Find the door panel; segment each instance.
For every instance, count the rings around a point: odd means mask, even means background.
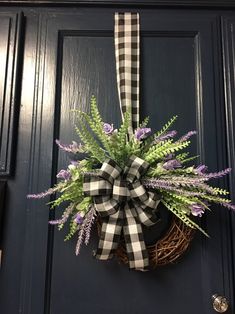
[[[26,204],[29,211],[25,232],[25,248],[23,260],[20,302],[22,313],[39,314],[43,313],[62,314],[66,313],[139,314],[145,313],[182,314],[214,313],[211,303],[212,294],[217,293],[226,295],[231,303],[231,314],[233,303],[232,278],[226,274],[232,274],[230,259],[231,245],[230,214],[215,206],[212,214],[208,214],[201,223],[211,236],[209,240],[197,233],[187,254],[176,264],[159,268],[151,272],[143,273],[129,270],[115,261],[101,262],[92,258],[92,252],[96,247],[98,239],[94,228],[91,242],[88,247],[84,247],[79,257],[74,254],[76,239],[66,243],[63,240],[66,230],[58,231],[48,225],[48,217],[53,218],[54,214],[43,201],[36,203],[31,201]],[[68,156],[60,153],[54,143],[55,139],[60,138],[65,143],[77,138],[74,131],[75,119],[70,109],[89,110],[89,98],[94,94],[97,98],[100,110],[105,121],[113,123],[117,128],[121,122],[116,83],[113,31],[113,16],[116,9],[106,8],[80,8],[78,9],[42,9],[38,24],[34,98],[32,110],[32,129],[30,141],[29,192],[42,191],[55,182],[56,172],[68,164]],[[220,20],[217,14],[200,11],[158,10],[140,9],[141,29],[141,117],[149,115],[152,129],[160,129],[163,124],[175,114],[179,115],[175,128],[182,134],[190,130],[198,129],[198,137],[193,140],[192,153],[200,153],[202,162],[206,162],[212,172],[226,166],[226,137],[224,124],[221,51]],[[62,210],[57,210],[55,216],[60,215]],[[28,93],[25,85],[23,96]]]
[[[18,117],[20,96],[21,76],[22,55],[23,41],[23,16],[21,13],[16,14],[8,12],[0,12],[0,88],[0,176],[8,176],[13,173],[14,162],[15,158],[16,136]]]
[[[97,240],[92,241],[89,247],[83,250],[78,258],[73,254],[76,238],[69,243],[63,243],[64,232],[51,232],[49,238],[49,254],[48,265],[51,271],[51,286],[50,313],[76,313],[80,309],[81,313],[155,313],[156,309],[162,313],[213,313],[210,301],[211,295],[218,290],[220,294],[225,291],[221,255],[223,230],[220,226],[219,220],[224,218],[220,214],[220,209],[214,208],[215,213],[202,221],[213,239],[208,240],[198,234],[193,242],[190,250],[181,263],[161,268],[149,273],[130,272],[127,268],[113,261],[101,263],[92,258],[92,249],[95,249]],[[218,38],[216,16],[206,14],[199,16],[195,14],[171,14],[171,12],[157,12],[145,10],[141,12],[141,116],[151,115],[151,128],[156,129],[174,114],[180,114],[176,127],[182,133],[194,128],[198,130],[198,142],[192,148],[194,152],[199,152],[212,171],[224,163],[224,153],[223,135],[220,135],[221,119],[216,118],[221,112],[221,97],[218,82],[221,78],[217,56],[219,49],[211,39]],[[43,115],[43,129],[49,136],[42,138],[43,146],[48,148],[57,137],[66,142],[76,137],[73,130],[73,119],[70,109],[79,109],[88,110],[91,94],[96,95],[104,119],[119,126],[120,118],[115,78],[115,65],[113,41],[113,10],[99,11],[79,10],[68,14],[53,14],[45,17],[45,66],[43,92],[43,106],[46,106]],[[58,161],[58,169],[65,167],[68,160],[55,150],[46,156],[53,161],[55,175]],[[52,134],[52,120],[55,126]],[[55,116],[53,111],[55,104]],[[45,223],[47,218],[45,211]]]
[[[226,123],[227,143],[227,147],[229,163],[229,167],[234,167],[235,151],[235,140],[234,142],[235,126],[234,122],[235,120],[235,111],[234,107],[235,99],[235,53],[234,55],[235,47],[235,35],[234,31],[235,25],[235,15],[231,14],[226,15],[222,19],[223,58],[224,64],[223,72],[224,76],[225,105],[226,113]],[[235,200],[235,175],[234,170],[230,177],[230,191],[233,201]],[[231,260],[235,261],[235,241],[233,241],[233,245],[232,249],[233,255],[233,259],[231,256]],[[231,215],[232,225],[233,227],[235,224],[235,219],[234,215]],[[232,230],[232,239],[234,239],[235,234],[234,227]],[[234,283],[235,281],[235,271],[234,274]]]

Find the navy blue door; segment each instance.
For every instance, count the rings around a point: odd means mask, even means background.
[[[84,247],[79,257],[74,254],[76,238],[64,244],[65,230],[59,232],[48,224],[48,219],[54,215],[43,201],[38,202],[26,201],[21,194],[21,207],[28,208],[20,218],[25,227],[22,241],[24,250],[21,259],[19,286],[21,290],[18,297],[20,313],[40,314],[44,313],[61,314],[92,314],[152,314],[156,313],[167,314],[204,314],[215,313],[212,307],[211,296],[216,293],[227,296],[233,307],[232,274],[231,249],[231,214],[215,206],[212,213],[203,218],[202,224],[212,238],[210,240],[197,233],[187,253],[177,264],[159,268],[151,272],[143,273],[129,270],[115,261],[99,262],[92,257],[92,252],[98,243],[95,229],[89,247]],[[54,142],[56,138],[68,143],[76,139],[74,128],[75,121],[71,109],[88,110],[90,97],[93,93],[97,98],[99,107],[104,119],[118,127],[120,123],[120,116],[116,83],[113,30],[115,9],[107,8],[96,9],[86,8],[77,9],[42,9],[36,19],[30,11],[28,27],[36,27],[37,33],[33,35],[26,31],[25,64],[23,75],[22,100],[26,107],[21,116],[21,123],[26,119],[30,130],[24,133],[26,137],[19,139],[21,145],[26,139],[28,152],[27,167],[22,159],[17,162],[28,171],[26,175],[29,185],[24,188],[25,195],[30,192],[43,191],[54,182],[57,171],[67,165],[69,157],[57,151]],[[201,155],[201,162],[205,162],[213,172],[226,167],[227,161],[222,61],[222,41],[220,33],[220,17],[216,12],[140,9],[141,31],[141,117],[150,116],[152,130],[158,129],[175,114],[180,115],[175,127],[183,134],[189,130],[198,130],[198,135],[192,146],[192,151]],[[10,248],[3,264],[6,273],[3,278],[13,287],[12,271],[7,263],[12,258]],[[1,302],[6,314],[9,308],[15,309],[14,305],[9,305],[10,293],[5,290]],[[33,54],[35,70],[29,73],[27,84],[26,75],[32,61],[27,55],[27,51]],[[30,42],[35,44],[35,50],[30,46]],[[58,211],[56,216],[62,213]]]

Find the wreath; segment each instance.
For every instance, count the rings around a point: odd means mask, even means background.
[[[107,260],[117,255],[122,262],[127,263],[131,269],[143,270],[173,262],[187,249],[196,229],[200,230],[207,237],[208,235],[193,218],[200,217],[208,210],[211,203],[217,203],[230,209],[235,209],[235,207],[227,197],[229,193],[225,190],[210,186],[207,181],[225,176],[230,172],[230,168],[214,173],[208,173],[205,165],[194,166],[189,164],[199,156],[190,156],[186,150],[190,144],[191,136],[195,135],[197,131],[190,131],[181,137],[177,137],[177,132],[171,129],[177,117],[176,115],[157,132],[153,132],[148,126],[149,117],[139,124],[139,13],[115,13],[115,47],[118,89],[122,116],[122,124],[117,130],[113,124],[103,121],[98,109],[95,97],[91,98],[90,113],[75,111],[77,122],[76,131],[82,143],[73,142],[69,145],[65,145],[58,140],[56,142],[60,149],[74,155],[67,169],[60,170],[56,177],[61,180],[53,187],[42,193],[28,195],[29,198],[42,198],[52,194],[56,195],[50,203],[52,209],[65,203],[65,209],[60,219],[49,221],[53,225],[58,225],[59,231],[69,221],[69,233],[64,240],[69,240],[77,233],[76,254],[79,254],[82,243],[88,244],[92,226],[98,215],[99,243],[95,256],[101,260]],[[164,205],[165,209],[172,213],[173,218],[170,227],[164,236],[154,244],[146,245],[142,229],[157,225],[161,218],[160,204]]]
[[[61,230],[66,222],[69,221],[70,231],[64,240],[68,240],[78,232],[78,237],[75,254],[79,254],[82,243],[88,244],[90,236],[91,228],[97,215],[100,217],[100,238],[96,255],[98,259],[105,260],[110,258],[117,252],[122,261],[128,261],[130,268],[139,269],[144,269],[159,262],[159,257],[155,254],[156,246],[146,249],[141,224],[149,227],[157,223],[160,218],[158,214],[158,206],[160,202],[178,219],[173,219],[172,230],[163,241],[172,236],[176,244],[172,247],[177,258],[187,248],[194,229],[200,230],[204,235],[209,236],[191,217],[195,216],[200,217],[209,209],[209,203],[216,203],[231,209],[235,209],[234,205],[226,197],[228,191],[208,185],[209,180],[219,178],[228,174],[231,170],[230,168],[214,173],[208,173],[205,165],[194,166],[188,164],[199,156],[190,156],[185,150],[191,143],[190,139],[197,131],[191,131],[176,139],[177,132],[170,129],[177,118],[176,115],[157,132],[151,135],[151,128],[147,127],[149,118],[145,119],[131,136],[129,130],[132,117],[128,111],[124,115],[124,119],[119,129],[114,129],[113,125],[103,121],[98,110],[95,97],[92,97],[90,114],[78,111],[76,113],[78,121],[76,131],[83,143],[78,145],[75,141],[68,145],[63,144],[57,140],[58,147],[66,152],[73,153],[74,157],[67,169],[60,170],[56,177],[62,180],[52,188],[43,193],[30,195],[29,198],[41,198],[59,192],[60,194],[50,204],[52,209],[64,203],[68,204],[60,219],[51,221],[50,224],[55,225]],[[155,255],[150,264],[149,255]],[[186,235],[186,239],[182,243],[182,237]],[[168,255],[168,261],[172,261],[172,257]],[[123,238],[125,243],[123,247]]]

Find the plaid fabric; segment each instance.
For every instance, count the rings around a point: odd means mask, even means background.
[[[98,249],[96,255],[97,259],[105,260],[111,258],[118,246],[122,230],[124,235],[129,262],[129,267],[141,270],[146,269],[149,265],[148,253],[144,242],[141,223],[147,226],[150,226],[156,223],[158,219],[155,213],[159,202],[157,195],[151,191],[147,191],[140,181],[141,176],[145,174],[149,166],[145,161],[135,156],[131,156],[124,171],[112,160],[105,161],[100,170],[99,176],[92,176],[92,174],[88,174],[84,176],[83,192],[85,196],[92,196],[96,209],[102,217],[102,226]]]
[[[135,269],[144,270],[148,268],[149,264],[148,252],[144,241],[142,229],[141,225],[135,217],[135,209],[130,203],[126,203],[124,210],[125,216],[125,220],[123,230],[126,246],[127,253],[129,261],[129,267]]]
[[[111,215],[107,218],[103,219],[102,224],[100,238],[97,251],[96,252],[96,258],[102,260],[106,260],[111,258],[115,252],[118,246],[120,239],[121,233],[123,226],[124,211],[118,210],[115,214]]]
[[[132,121],[132,126],[135,130],[139,125],[139,45],[140,41],[139,36],[139,13],[115,13],[115,24],[114,31],[115,47],[116,65],[117,81],[119,98],[122,116],[128,109],[131,113]]]

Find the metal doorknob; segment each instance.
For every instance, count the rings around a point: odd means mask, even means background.
[[[229,306],[229,303],[227,299],[226,298],[226,297],[218,295],[219,294],[214,294],[212,297],[213,307],[215,311],[219,313],[223,313],[227,311]]]

